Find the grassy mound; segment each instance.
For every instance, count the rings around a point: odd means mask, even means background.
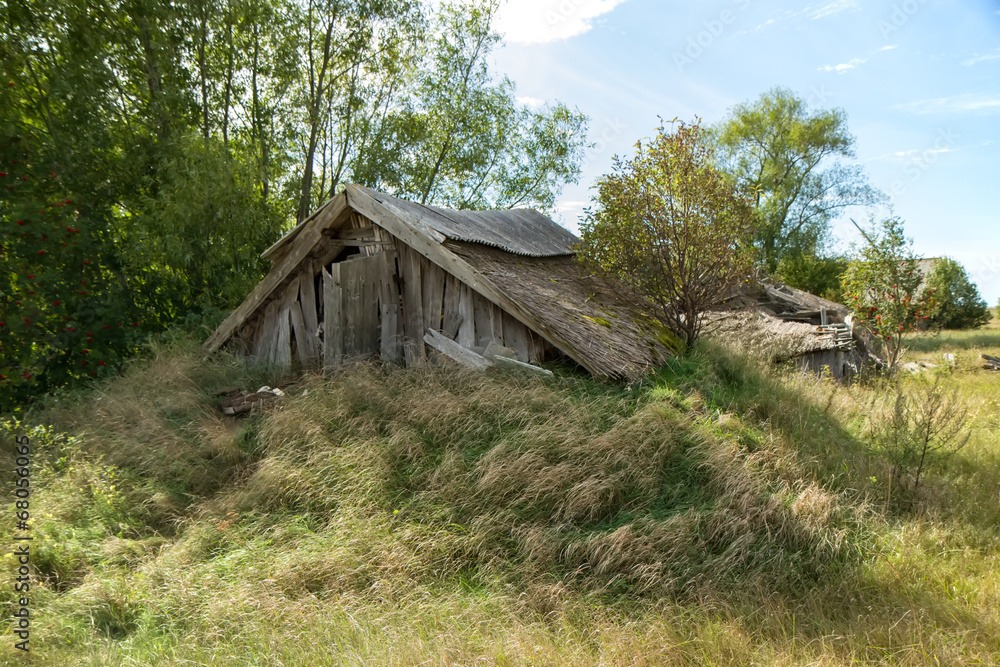
[[[391,664],[548,663],[617,664],[636,654],[653,663],[702,661],[746,663],[984,661],[1000,655],[995,563],[1000,512],[992,501],[1000,474],[1000,424],[994,423],[927,485],[915,508],[901,513],[879,480],[888,478],[888,463],[865,442],[865,414],[877,408],[879,392],[768,371],[713,347],[672,363],[639,386],[607,386],[568,372],[553,380],[469,373],[447,368],[404,369],[359,365],[325,378],[309,377],[286,388],[289,397],[263,412],[241,420],[220,415],[213,392],[233,385],[252,390],[282,379],[228,358],[204,364],[191,340],[156,347],[152,359],[89,394],[59,397],[31,415],[37,454],[33,502],[37,574],[32,658],[39,664]]]

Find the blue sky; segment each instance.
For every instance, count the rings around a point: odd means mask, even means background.
[[[636,140],[652,135],[661,117],[690,120],[699,115],[708,124],[722,119],[735,104],[755,98],[775,85],[789,88],[818,108],[844,108],[856,143],[857,157],[875,186],[891,195],[895,213],[902,217],[920,255],[952,257],[962,262],[992,307],[1000,297],[1000,25],[1000,0],[955,2],[934,0],[779,2],[724,0],[704,2],[666,2],[650,0],[508,0],[499,20],[507,41],[496,57],[497,71],[511,77],[524,101],[561,100],[591,116],[591,141],[597,145],[588,152],[580,185],[567,187],[558,203],[558,220],[574,230],[583,207],[589,204],[593,182],[610,169],[613,154],[629,155]],[[856,239],[849,220],[837,222],[833,230],[841,249]]]

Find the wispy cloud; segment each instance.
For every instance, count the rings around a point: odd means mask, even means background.
[[[897,106],[896,108],[921,114],[954,113],[984,113],[989,114],[1000,113],[1000,95],[992,94],[969,93],[950,97],[934,98]]]
[[[540,44],[564,40],[586,33],[592,28],[595,19],[610,12],[626,0],[508,0],[498,14],[497,29],[504,34],[508,43],[517,44]]]
[[[898,151],[891,154],[893,157],[905,159],[911,159],[920,156],[926,156],[954,152],[958,150],[957,148],[949,147],[941,147],[943,148],[927,149],[912,149],[904,151]]]
[[[898,43],[892,45],[886,45],[879,49],[879,51],[886,51],[893,50],[899,47]]]
[[[1000,60],[1000,49],[999,49],[983,54],[978,54],[960,63],[964,66],[971,66],[981,62],[984,62],[996,60]]]
[[[839,74],[843,74],[850,70],[855,68],[868,61],[864,58],[855,58],[846,63],[835,65],[828,65],[818,68],[818,71],[835,72]]]
[[[526,97],[518,97],[517,102],[523,105],[536,109],[540,108],[545,105],[545,101],[537,98],[524,96]]]
[[[811,7],[806,10],[812,20],[817,20],[838,14],[847,11],[855,11],[860,9],[859,5],[851,0],[835,0],[835,1],[818,8]]]

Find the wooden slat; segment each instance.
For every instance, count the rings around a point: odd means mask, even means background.
[[[308,336],[301,309],[301,303],[297,300],[291,306],[289,310],[291,327],[296,346],[296,355],[303,368],[309,369],[315,356],[315,351]]]
[[[257,362],[264,363],[269,361],[268,357],[274,345],[274,339],[276,335],[276,319],[277,315],[276,310],[278,305],[276,301],[272,300],[264,308],[260,316],[260,322],[257,328],[257,337],[252,356]]]
[[[213,352],[223,345],[233,334],[271,295],[274,291],[282,286],[290,275],[297,269],[314,248],[322,237],[322,230],[337,221],[347,208],[347,198],[346,191],[333,199],[302,227],[290,249],[255,288],[247,298],[215,331],[203,345],[203,350],[207,353]]]
[[[463,283],[460,288],[459,313],[462,319],[460,323],[456,340],[461,345],[468,348],[476,346],[475,320],[473,296],[474,294],[473,290]]]
[[[507,347],[516,350],[518,360],[527,363],[529,359],[528,342],[528,328],[505,312],[503,314],[503,344]]]
[[[424,342],[445,356],[462,365],[480,371],[484,371],[493,364],[490,361],[450,339],[433,329],[428,329],[423,338]]]
[[[361,286],[360,276],[362,264],[358,261],[350,261],[333,265],[340,267],[342,287],[341,291],[343,342],[343,352],[345,359],[352,359],[364,353],[361,331],[363,305],[361,299]]]
[[[498,368],[509,370],[530,372],[544,377],[552,377],[555,375],[550,371],[537,366],[522,362],[518,360],[506,358],[501,356],[496,356],[493,361]]]
[[[396,261],[397,253],[393,251],[381,254],[380,290],[379,295],[381,317],[380,354],[383,360],[395,363],[403,361],[402,338],[402,320],[400,314],[400,304],[396,268]]]
[[[379,342],[380,332],[379,320],[380,316],[379,303],[380,283],[379,279],[383,263],[382,256],[374,255],[359,263],[360,316],[358,326],[358,341],[359,353],[369,357],[378,354],[380,350]]]
[[[398,249],[403,283],[404,346],[405,361],[407,365],[416,364],[426,359],[426,354],[423,338],[424,331],[423,320],[422,286],[420,272],[420,255],[407,245],[401,243]]]
[[[459,309],[461,289],[461,282],[454,276],[450,274],[446,274],[443,308],[443,332],[452,339],[456,338],[462,319]]]
[[[316,263],[308,262],[303,268],[303,272],[300,278],[300,301],[303,319],[306,332],[309,336],[314,355],[319,355],[319,340],[317,335],[319,319],[318,312],[318,304],[315,286],[316,270]]]
[[[527,330],[528,338],[528,361],[533,364],[545,360],[545,340],[529,329]]]
[[[503,341],[502,324],[502,316],[503,312],[501,308],[495,304],[490,303],[490,323],[492,340],[499,342]]]
[[[374,225],[375,234],[376,240],[383,244],[386,251],[391,250],[395,250],[396,246],[395,239],[390,233],[377,225]]]
[[[437,330],[442,329],[442,316],[446,275],[441,268],[424,259],[422,263],[422,295],[424,310],[423,316],[425,327]]]
[[[508,295],[502,292],[469,264],[442,245],[444,237],[423,225],[414,226],[403,222],[392,212],[354,185],[348,185],[346,189],[350,205],[439,266],[449,273],[457,277],[512,316],[540,334],[596,376],[604,376],[603,372],[595,366],[569,342],[536,317],[525,307]]]
[[[342,364],[343,354],[343,335],[341,311],[341,287],[340,264],[335,264],[330,267],[330,272],[323,268],[324,324],[324,368],[329,369],[338,367]]]
[[[500,340],[494,338],[491,317],[491,308],[494,305],[477,293],[473,293],[473,304],[475,327],[476,345],[480,347],[486,347],[492,341],[500,342]]]
[[[279,311],[277,327],[277,334],[274,358],[274,364],[283,368],[288,368],[291,364],[291,354],[290,317],[290,308],[287,304],[283,304]]]

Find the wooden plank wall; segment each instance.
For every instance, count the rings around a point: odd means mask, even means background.
[[[261,314],[241,332],[243,346],[250,355],[269,364],[290,365],[295,360],[303,369],[332,368],[351,361],[379,355],[383,360],[411,365],[423,362],[431,349],[423,342],[427,329],[437,330],[467,348],[485,347],[494,341],[515,350],[520,361],[534,363],[543,360],[553,348],[530,329],[462,282],[359,214],[354,213],[334,242],[347,249],[336,261],[323,265],[317,260],[308,260],[299,274],[263,308]]]

